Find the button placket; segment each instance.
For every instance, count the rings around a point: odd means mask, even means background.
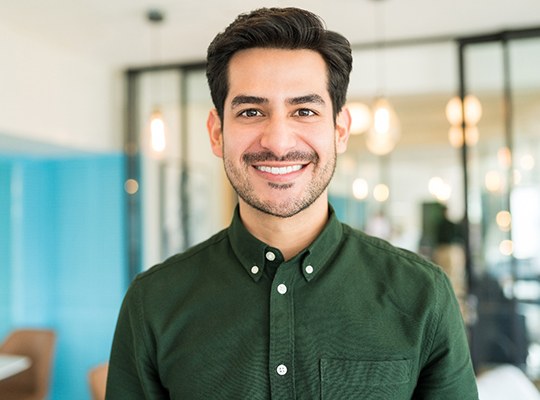
[[[293,379],[294,375],[292,367],[293,365],[294,342],[293,297],[293,284],[295,274],[298,274],[298,268],[291,265],[282,264],[278,268],[275,275],[270,293],[270,343],[269,366],[271,390],[272,398],[295,398]]]

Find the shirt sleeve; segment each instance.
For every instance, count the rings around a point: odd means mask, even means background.
[[[460,309],[451,285],[446,275],[441,270],[438,277],[437,298],[434,307],[435,311],[434,318],[435,322],[431,342],[427,341],[426,346],[431,349],[427,355],[427,359],[420,373],[415,391],[414,399],[428,399],[432,400],[443,399],[478,400],[476,381],[472,365],[466,333]]]
[[[147,332],[139,290],[136,280],[131,286],[125,297],[120,311],[114,336],[109,364],[106,393],[106,400],[168,399],[169,396],[165,388],[161,385],[155,362],[155,351],[149,351],[150,343]]]

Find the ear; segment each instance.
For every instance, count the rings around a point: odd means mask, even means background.
[[[350,134],[351,116],[348,107],[343,107],[336,117],[335,129],[336,151],[340,154],[345,152],[347,148],[348,141]]]
[[[221,121],[219,117],[216,109],[212,109],[209,113],[207,120],[207,129],[209,136],[211,147],[214,154],[218,157],[223,158],[223,135]]]

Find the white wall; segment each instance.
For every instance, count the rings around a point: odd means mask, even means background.
[[[122,141],[122,113],[121,100],[122,90],[121,71],[116,72],[106,64],[73,53],[26,34],[8,26],[0,24],[0,47],[2,56],[0,66],[0,136],[17,137],[79,150],[104,152],[120,150]]]

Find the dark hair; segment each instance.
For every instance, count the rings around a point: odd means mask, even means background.
[[[328,74],[328,91],[332,101],[334,118],[345,104],[350,72],[352,68],[352,55],[349,41],[340,34],[327,30],[321,18],[308,11],[291,7],[286,8],[261,8],[246,14],[241,14],[222,32],[217,35],[208,47],[207,56],[206,74],[213,102],[222,121],[224,104],[229,89],[228,68],[230,59],[237,51],[253,48],[303,49],[314,50],[322,56],[327,66]]]

